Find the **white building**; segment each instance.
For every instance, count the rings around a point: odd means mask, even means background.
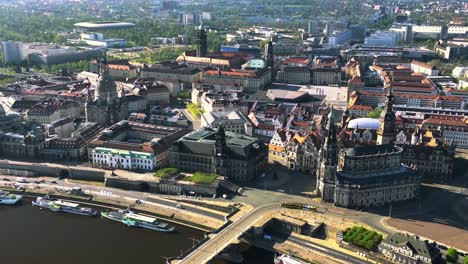
[[[252,136],[253,132],[252,125],[243,114],[239,111],[216,111],[212,112],[204,112],[201,117],[201,127],[212,127],[216,128],[222,125],[226,131],[230,131],[236,133],[244,134]]]
[[[130,151],[115,149],[98,147],[93,149],[92,154],[92,162],[98,164],[106,165],[113,168],[140,170],[148,170],[146,171],[154,170],[156,166],[156,160],[154,154],[141,152]]]

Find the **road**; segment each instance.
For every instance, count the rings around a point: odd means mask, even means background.
[[[249,213],[227,227],[217,234],[216,234],[209,240],[202,245],[196,250],[191,253],[179,262],[181,264],[197,264],[206,263],[213,258],[220,252],[229,245],[233,242],[245,232],[253,225],[267,212],[276,209],[280,207],[280,205],[276,203],[272,204],[269,204],[258,207]]]
[[[66,190],[70,190],[74,187],[81,187],[84,192],[93,195],[109,197],[110,200],[114,197],[124,198],[130,201],[140,200],[144,203],[150,203],[165,207],[174,210],[182,210],[224,221],[224,216],[222,213],[218,214],[208,210],[204,210],[199,207],[188,205],[184,205],[184,208],[177,208],[177,202],[166,199],[159,198],[152,194],[133,191],[127,191],[103,186],[85,185],[69,182],[66,180],[55,179],[56,184],[52,184],[50,180],[42,183],[36,183],[33,181],[26,183],[22,183],[16,182],[16,177],[3,176],[0,180],[0,185],[12,184],[29,189],[34,189],[35,187],[39,187],[44,190],[49,190],[51,191],[57,189]],[[8,181],[4,181],[4,179],[8,179]]]
[[[366,264],[373,263],[355,257],[330,248],[324,246],[307,240],[302,239],[292,236],[290,236],[287,240],[304,248],[309,249],[313,251],[319,252],[327,256],[344,261],[345,263],[358,264]]]

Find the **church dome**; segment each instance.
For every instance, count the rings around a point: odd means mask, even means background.
[[[380,121],[378,119],[370,118],[358,118],[351,120],[348,124],[348,128],[352,129],[356,129],[357,128],[361,129],[378,130],[380,125]]]

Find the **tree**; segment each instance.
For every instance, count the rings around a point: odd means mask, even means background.
[[[377,118],[381,116],[380,115],[383,110],[383,108],[378,108],[372,111],[367,114],[367,117],[373,118]]]
[[[466,256],[465,256],[464,260],[464,264],[468,264],[468,255]]]
[[[453,248],[450,248],[447,250],[446,257],[447,262],[454,263],[456,263],[458,259],[458,252],[457,250]]]

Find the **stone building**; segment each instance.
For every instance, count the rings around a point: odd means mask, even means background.
[[[224,176],[229,180],[240,182],[246,182],[251,180],[263,172],[266,165],[267,155],[267,148],[256,138],[231,132],[226,132],[222,126],[217,129],[207,128],[193,132],[183,137],[173,144],[170,153],[170,166],[180,169],[181,171],[194,172],[201,171],[199,172],[215,173]]]
[[[418,237],[400,233],[395,233],[386,237],[379,245],[378,250],[388,258],[394,262],[398,263],[415,264],[423,264],[442,263],[441,251],[437,248],[435,243],[430,243],[426,240],[422,240]]]
[[[391,132],[390,128],[395,127],[395,117],[392,111],[392,97],[389,93],[387,104],[382,114],[382,123],[377,134],[377,145],[359,146],[338,150],[333,108],[329,115],[327,127],[325,133],[325,141],[320,156],[320,162],[317,172],[317,191],[323,200],[333,203],[338,206],[352,208],[372,207],[398,201],[409,200],[418,196],[420,185],[420,177],[410,168],[401,164],[403,149],[394,145],[395,131]]]
[[[104,126],[109,126],[115,123],[128,118],[128,103],[125,98],[118,95],[116,84],[110,75],[109,70],[106,63],[101,64],[100,76],[97,83],[94,96],[88,94],[88,98],[85,106],[86,122],[95,122]]]
[[[288,168],[290,170],[299,171],[305,173],[311,173],[316,170],[318,161],[319,145],[319,136],[317,130],[311,130],[305,133],[297,131],[282,129],[278,129],[273,136],[269,144],[268,162],[272,164],[276,163]]]

